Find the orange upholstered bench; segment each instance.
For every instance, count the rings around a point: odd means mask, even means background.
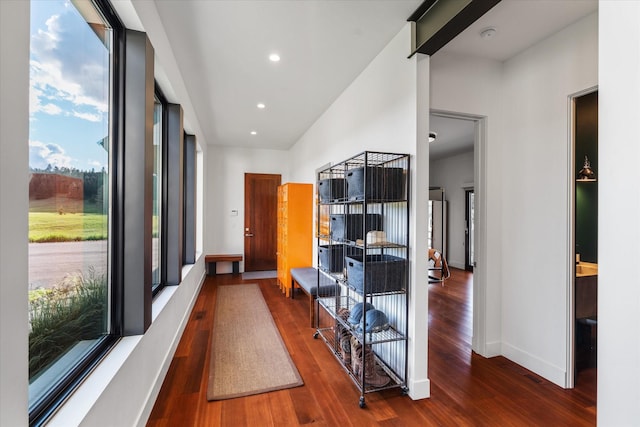
[[[207,266],[208,275],[216,275],[216,270],[217,262],[233,262],[232,268],[233,274],[239,274],[239,262],[243,260],[243,254],[215,254],[213,255],[205,255],[205,263]]]

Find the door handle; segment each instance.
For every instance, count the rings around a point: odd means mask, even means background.
[[[245,237],[252,237],[255,235],[252,233],[247,233],[246,232]]]

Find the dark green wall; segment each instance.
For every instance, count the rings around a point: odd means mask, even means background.
[[[598,202],[598,181],[594,182],[576,182],[575,236],[576,244],[576,253],[580,254],[581,260],[589,262],[597,262]],[[585,154],[587,155],[596,174],[596,180],[598,176],[598,93],[594,92],[575,99],[575,163],[576,169],[574,175],[575,177],[583,166]]]

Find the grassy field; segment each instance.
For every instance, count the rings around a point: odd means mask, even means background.
[[[29,218],[29,242],[36,243],[93,240],[107,239],[108,216],[103,213],[100,205],[79,200],[68,199],[64,197],[57,197],[47,199],[30,201]],[[153,217],[153,237],[157,236],[157,217]]]
[[[107,216],[102,214],[88,213],[75,213],[63,214],[48,212],[29,212],[29,242],[51,242],[68,241],[91,240],[102,240],[107,238]]]
[[[103,214],[102,205],[93,202],[67,198],[67,197],[58,196],[50,198],[38,200],[29,200],[29,211],[34,212],[63,214],[74,213],[84,213]]]
[[[29,219],[29,242],[50,242],[93,240],[102,240],[107,238],[107,216],[102,211],[101,205],[91,202],[59,196],[40,200],[30,200]]]

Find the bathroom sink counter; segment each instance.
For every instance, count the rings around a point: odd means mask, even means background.
[[[576,266],[576,277],[597,276],[598,274],[598,263],[583,262],[579,262]]]

